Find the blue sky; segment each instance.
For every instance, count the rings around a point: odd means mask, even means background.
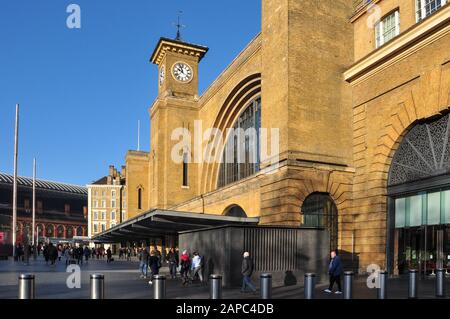
[[[199,68],[200,92],[204,91],[209,85],[260,30],[260,0],[232,0],[222,1],[200,0],[168,0],[162,1],[140,0],[67,0],[2,0],[0,6],[0,172],[13,172],[14,116],[16,102],[21,104],[20,123],[20,133],[19,176],[32,176],[32,157],[38,158],[38,178],[78,184],[86,184],[106,174],[110,163],[119,166],[123,164],[126,151],[137,147],[137,121],[141,120],[141,149],[149,150],[150,125],[147,111],[157,94],[157,67],[147,62],[160,36],[174,37],[176,32],[173,24],[179,10],[183,11],[182,22],[188,26],[182,33],[185,41],[208,46],[210,50]],[[81,6],[81,29],[69,29],[66,25],[66,8],[71,2]]]

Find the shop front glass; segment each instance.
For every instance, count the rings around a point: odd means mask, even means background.
[[[395,198],[395,235],[394,258],[394,265],[399,274],[407,273],[409,269],[417,269],[423,274],[433,274],[437,268],[450,268],[450,190],[427,192],[404,197]]]

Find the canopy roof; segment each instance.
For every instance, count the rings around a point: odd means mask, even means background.
[[[127,241],[138,241],[147,239],[151,237],[159,237],[167,235],[177,235],[179,232],[228,225],[255,225],[259,223],[259,218],[246,218],[207,214],[184,212],[165,210],[152,210],[148,212],[131,219],[93,237],[94,241],[100,243],[115,243]]]

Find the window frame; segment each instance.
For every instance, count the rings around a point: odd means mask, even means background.
[[[395,9],[391,11],[387,14],[382,17],[375,25],[375,45],[376,49],[381,47],[395,38],[400,34],[400,28],[401,30],[400,22],[401,24],[400,17],[400,10],[399,8],[395,8]],[[385,39],[384,23],[385,24],[387,19],[392,16],[394,14],[395,34],[393,37],[388,40]]]
[[[429,0],[431,1],[435,1],[440,2],[440,7],[435,10],[431,12],[427,15],[426,4],[427,6],[427,0],[416,0],[416,22],[420,22],[430,16],[437,11],[443,7],[447,4],[448,0]]]

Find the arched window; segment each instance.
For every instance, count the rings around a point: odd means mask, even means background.
[[[305,227],[310,227],[325,228],[329,230],[330,234],[330,250],[337,249],[338,241],[338,229],[337,208],[332,198],[326,193],[313,193],[307,197],[303,203],[301,210],[303,217],[303,221],[302,225]]]
[[[139,188],[138,191],[138,208],[139,210],[142,209],[142,188]]]
[[[64,236],[64,227],[61,225],[60,224],[57,228],[57,237],[59,238],[63,238]]]
[[[47,225],[46,228],[46,237],[54,237],[54,226],[50,224],[51,225]]]
[[[183,177],[182,186],[184,187],[188,187],[189,183],[188,174],[189,154],[185,152],[183,155]]]
[[[73,228],[72,226],[68,226],[66,232],[66,237],[69,238],[73,238],[74,233]]]
[[[450,172],[450,114],[447,114],[439,118],[416,124],[405,136],[399,146],[393,158],[389,174],[388,186],[395,186],[395,185],[412,183],[417,181],[434,177],[441,175],[448,175]]]
[[[246,218],[247,216],[247,215],[243,209],[238,205],[233,205],[227,209],[224,215],[226,216],[233,217],[237,217]]]
[[[250,176],[254,174],[260,170],[260,147],[259,136],[261,125],[261,99],[259,98],[250,103],[245,109],[239,117],[232,128],[227,130],[227,142],[223,151],[222,160],[219,170],[218,187],[222,187]]]
[[[77,236],[83,236],[83,229],[80,225],[80,227],[78,227],[76,232],[77,234]]]

